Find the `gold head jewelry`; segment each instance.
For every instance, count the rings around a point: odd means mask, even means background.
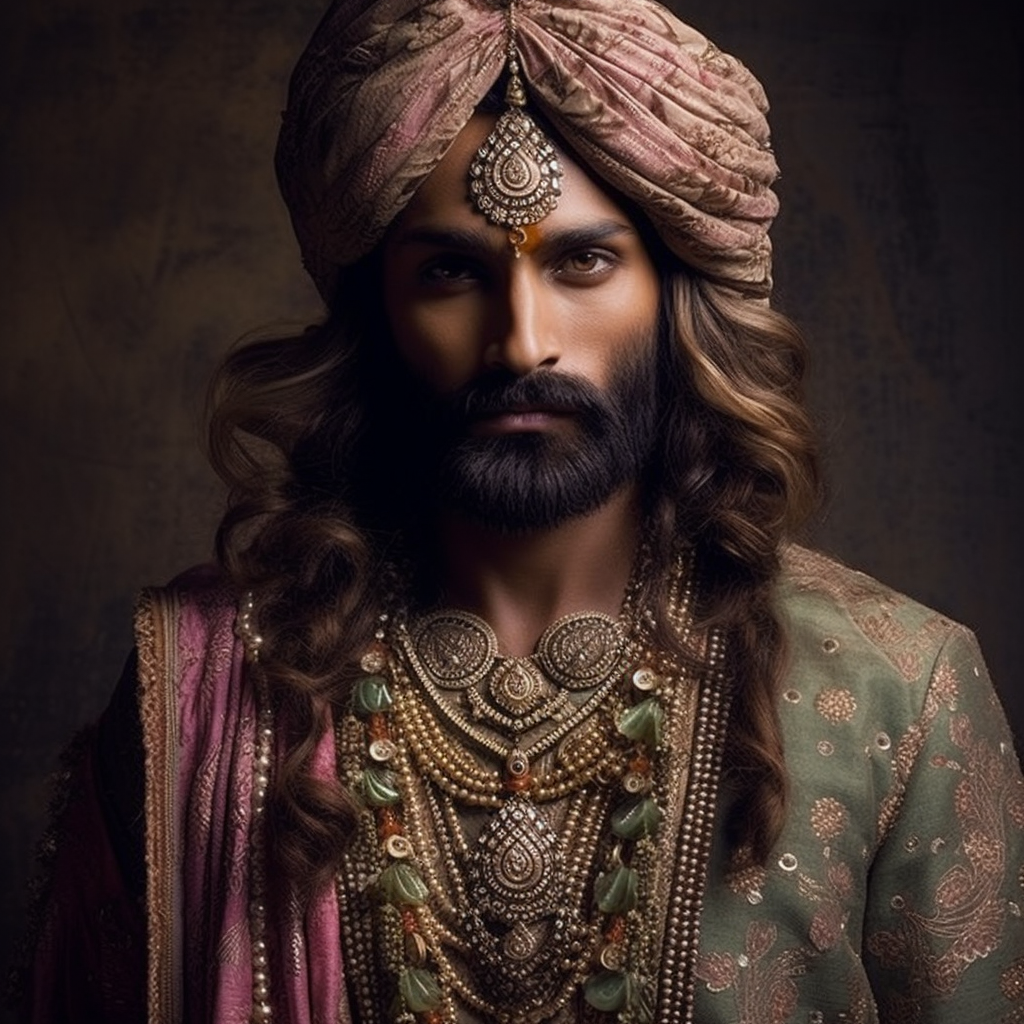
[[[509,0],[507,11],[507,62],[508,80],[505,97],[508,108],[500,116],[469,168],[470,196],[475,207],[490,223],[509,229],[508,238],[517,259],[527,238],[524,226],[538,223],[556,207],[561,191],[562,170],[552,143],[525,111],[526,95],[520,75],[519,57],[515,42],[515,0]]]

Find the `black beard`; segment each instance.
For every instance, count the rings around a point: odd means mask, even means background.
[[[653,340],[644,339],[614,368],[608,389],[601,389],[582,378],[552,370],[537,370],[522,378],[503,370],[489,373],[447,398],[427,400],[426,416],[413,428],[429,446],[421,467],[433,472],[433,491],[440,505],[460,512],[490,528],[511,534],[549,529],[598,509],[626,484],[640,480],[657,442],[656,352]],[[566,413],[572,420],[569,432],[526,431],[494,436],[475,436],[468,431],[472,420],[480,415],[517,409],[525,406]]]

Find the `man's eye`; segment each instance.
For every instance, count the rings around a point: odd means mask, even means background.
[[[461,284],[476,281],[480,276],[479,268],[471,261],[460,257],[437,257],[424,265],[420,272],[420,279],[424,284],[444,285]]]
[[[585,250],[569,255],[562,259],[557,268],[558,274],[584,278],[602,274],[612,268],[613,260],[610,254],[597,250]]]

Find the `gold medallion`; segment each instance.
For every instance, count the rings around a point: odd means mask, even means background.
[[[556,207],[561,193],[562,170],[553,144],[525,111],[526,94],[519,72],[519,57],[515,43],[515,3],[510,0],[508,11],[507,71],[508,79],[505,98],[508,108],[498,119],[493,129],[478,151],[469,168],[469,192],[474,206],[491,224],[508,229],[508,239],[517,259],[528,238],[523,226],[538,223]]]
[[[527,238],[522,226],[539,222],[555,208],[561,193],[562,171],[554,147],[530,117],[521,109],[511,108],[500,116],[494,128],[478,151],[469,169],[471,197],[476,208],[494,225],[510,228],[510,242],[519,250]]]

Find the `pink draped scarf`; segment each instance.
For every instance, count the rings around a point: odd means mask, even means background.
[[[147,862],[149,905],[149,1017],[151,1021],[221,1024],[249,1019],[253,1001],[253,952],[249,906],[253,895],[251,807],[255,764],[257,706],[253,687],[235,631],[236,600],[206,571],[188,573],[165,590],[144,593],[137,616],[142,712],[147,754]],[[350,1021],[344,999],[337,903],[333,891],[326,891],[300,915],[287,899],[268,899],[267,936],[273,1021],[283,1024],[321,1024]],[[327,776],[335,771],[333,731],[328,730],[316,754],[313,772]]]

